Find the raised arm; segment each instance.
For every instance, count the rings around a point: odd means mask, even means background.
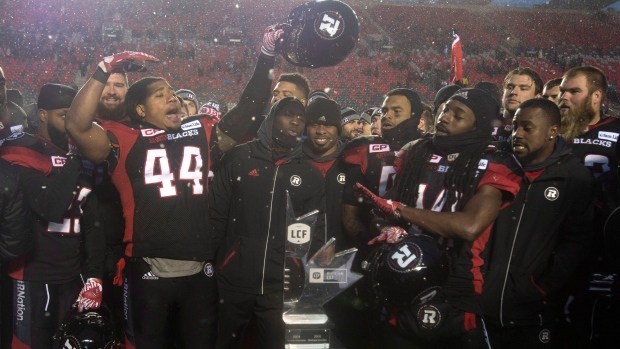
[[[158,61],[155,57],[139,52],[122,52],[105,58],[98,66],[93,75],[81,89],[76,96],[65,119],[65,127],[69,135],[83,156],[92,162],[98,164],[102,162],[107,158],[111,145],[106,133],[100,126],[93,123],[98,103],[106,83],[111,73],[122,71],[145,71],[144,67],[132,62],[145,60],[157,62]]]
[[[272,72],[275,62],[275,43],[284,31],[276,26],[271,26],[266,29],[263,39],[263,43],[259,57],[252,76],[248,82],[241,95],[238,104],[222,117],[216,128],[219,148],[223,152],[228,150],[245,139],[250,139],[254,137],[259,125],[262,121],[261,114],[268,102],[271,94],[272,76]]]

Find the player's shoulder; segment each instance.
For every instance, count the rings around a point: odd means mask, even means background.
[[[481,163],[479,167],[484,165],[484,163],[492,163],[502,165],[506,167],[516,173],[520,173],[523,171],[520,164],[512,152],[509,151],[507,146],[501,142],[493,142],[486,148],[481,159]]]

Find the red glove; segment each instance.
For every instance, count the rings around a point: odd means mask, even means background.
[[[265,29],[265,33],[262,41],[261,52],[269,56],[275,56],[275,47],[276,43],[280,38],[284,31],[280,27],[280,25],[271,25]]]
[[[382,212],[386,214],[389,218],[393,217],[400,218],[400,212],[406,205],[399,202],[384,199],[378,196],[373,193],[368,189],[359,183],[356,183],[354,186],[355,195],[359,198],[363,199],[367,203],[371,204]]]
[[[80,292],[77,300],[78,306],[78,311],[81,312],[84,310],[93,309],[99,308],[101,304],[102,300],[102,280],[94,278],[89,278]]]
[[[397,243],[407,236],[408,234],[404,229],[398,226],[387,226],[382,229],[380,235],[374,238],[368,242],[368,245],[372,245],[378,242],[386,242],[389,244],[393,244]]]
[[[99,67],[106,73],[135,72],[142,72],[147,71],[143,64],[135,61],[142,61],[159,62],[159,59],[151,55],[141,52],[125,51],[123,52],[114,54],[110,56],[104,57],[103,61],[99,63]]]

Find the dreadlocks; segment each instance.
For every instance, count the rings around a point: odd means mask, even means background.
[[[485,142],[481,142],[467,147],[459,153],[457,158],[447,172],[445,187],[449,189],[444,197],[448,200],[443,205],[443,211],[451,211],[451,207],[457,203],[457,211],[461,211],[469,199],[475,194],[480,178],[476,178],[478,171],[478,165],[482,156],[489,144]],[[396,185],[397,200],[411,207],[416,207],[418,196],[420,182],[430,159],[434,152],[434,148],[432,143],[432,139],[428,138],[420,141],[413,145],[406,156],[404,167],[400,174],[397,178]]]

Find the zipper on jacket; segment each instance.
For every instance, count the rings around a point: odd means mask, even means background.
[[[500,301],[500,314],[499,318],[501,326],[504,327],[503,309],[504,303],[504,298],[506,285],[511,263],[512,258],[516,241],[519,231],[522,218],[528,199],[529,191],[531,187],[531,182],[527,188],[524,201],[513,240],[510,252],[508,263],[506,269],[505,277],[502,289]]]
[[[264,281],[265,277],[266,259],[271,228],[272,214],[273,206],[273,202],[275,190],[275,186],[278,172],[280,165],[276,165],[276,167],[273,178],[273,184],[271,194],[269,217],[268,229],[266,239],[264,251],[263,265],[263,269],[261,283],[261,294],[264,294]]]

